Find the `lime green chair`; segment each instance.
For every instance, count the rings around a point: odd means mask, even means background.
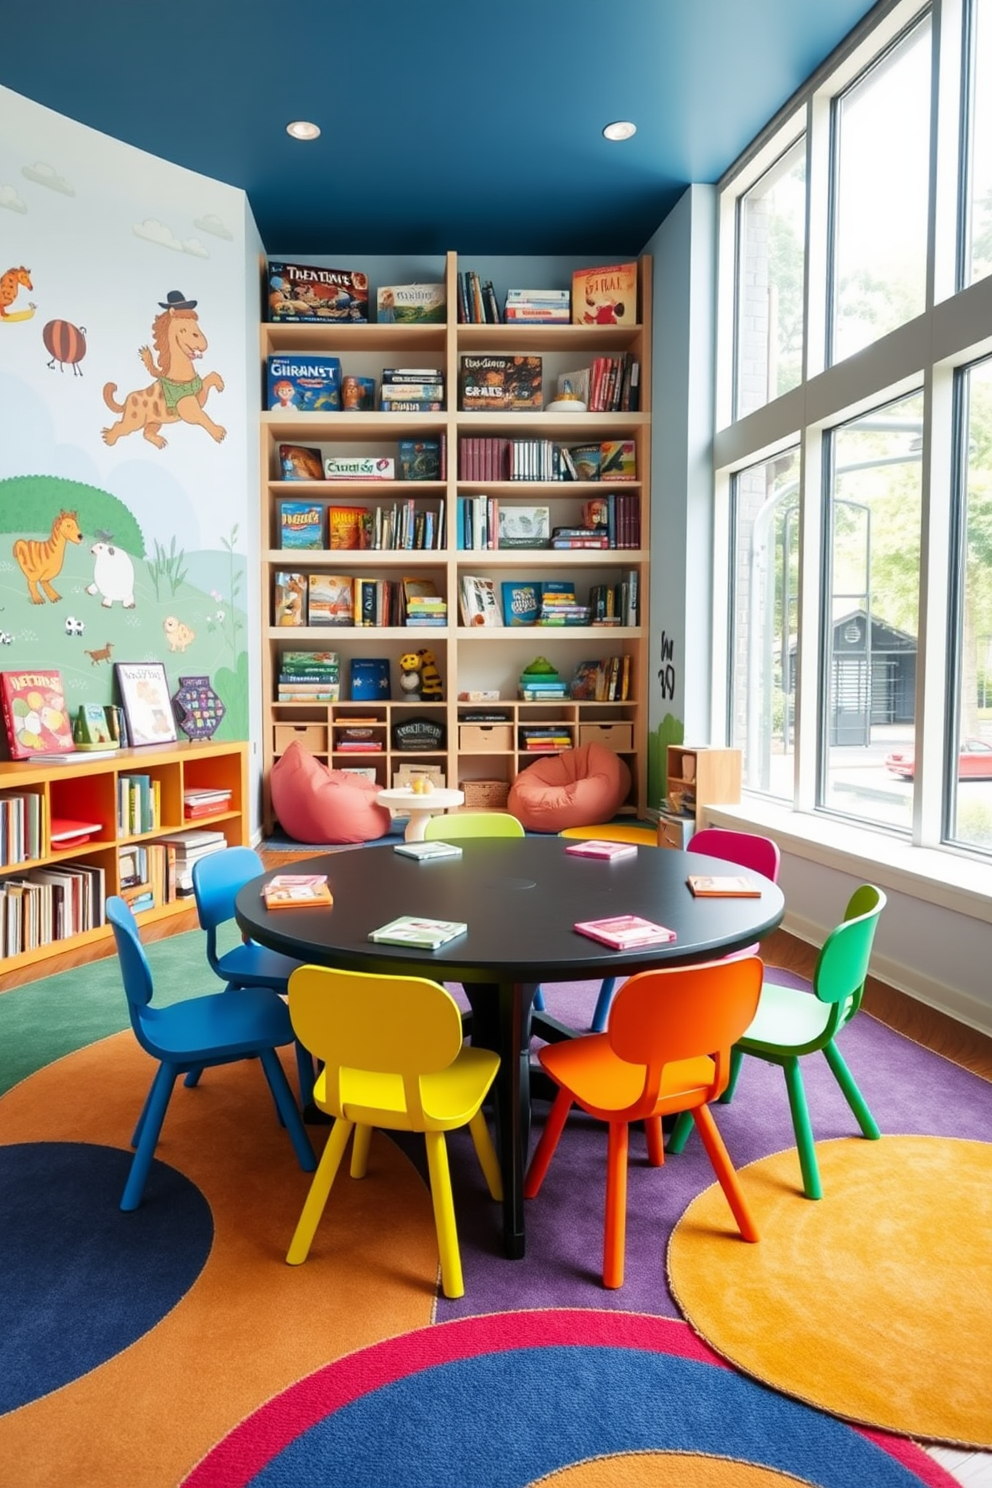
[[[468,811],[432,816],[426,825],[425,840],[453,840],[457,838],[522,838],[527,834],[520,822],[513,815],[496,812],[474,812]]]
[[[351,1177],[365,1177],[373,1127],[424,1133],[444,1295],[453,1299],[463,1295],[464,1287],[444,1132],[467,1125],[492,1197],[502,1199],[500,1167],[481,1107],[498,1070],[499,1056],[492,1051],[464,1044],[459,1009],[449,993],[436,982],[417,977],[365,974],[307,965],[294,972],[289,979],[289,1014],[296,1037],[324,1065],[314,1085],[314,1103],[335,1119],[286,1256],[292,1266],[305,1261],[352,1131]]]
[[[836,1035],[853,1017],[861,1005],[876,927],[887,896],[873,885],[863,885],[851,896],[842,923],[829,934],[819,954],[813,976],[812,993],[764,980],[756,1016],[732,1051],[730,1083],[720,1099],[725,1104],[732,1098],[745,1054],[782,1066],[785,1077],[805,1193],[812,1200],[823,1196],[809,1114],[800,1068],[801,1058],[821,1050],[866,1138],[879,1139],[880,1131],[835,1042]],[[687,1113],[679,1117],[667,1146],[670,1153],[681,1152],[691,1129],[691,1116]]]

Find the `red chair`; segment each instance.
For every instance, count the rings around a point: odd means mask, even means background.
[[[573,1103],[609,1125],[603,1268],[603,1286],[620,1288],[624,1277],[628,1123],[644,1120],[650,1164],[661,1167],[665,1159],[660,1118],[669,1113],[690,1112],[743,1238],[754,1243],[759,1238],[734,1169],[708,1106],[728,1086],[731,1048],[753,1019],[761,992],[763,966],[758,956],[638,973],[627,980],[614,998],[606,1031],[543,1047],[537,1057],[559,1087],[523,1187],[526,1199],[537,1196]]]

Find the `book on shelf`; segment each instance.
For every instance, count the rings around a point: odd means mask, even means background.
[[[496,581],[488,577],[472,575],[461,575],[459,582],[459,605],[462,625],[469,627],[501,627],[504,623]]]
[[[354,580],[352,576],[321,573],[311,573],[307,579],[307,625],[312,627],[331,626],[350,626],[354,624]]]
[[[269,411],[304,412],[313,413],[335,411],[340,408],[340,389],[341,363],[338,357],[317,354],[303,355],[274,354],[267,357],[267,407]]]
[[[327,456],[324,460],[324,480],[363,481],[391,481],[395,479],[395,459],[391,457],[367,456]]]
[[[84,703],[78,707],[73,725],[73,736],[77,749],[83,752],[92,753],[101,747],[112,748],[119,742],[113,736],[109,719],[104,705],[96,703]]]
[[[745,875],[688,875],[687,882],[693,894],[697,897],[761,897],[761,888]]]
[[[446,302],[444,283],[412,284],[379,287],[377,291],[377,322],[402,324],[419,323],[440,323],[446,319]]]
[[[553,290],[511,289],[507,291],[502,319],[507,323],[533,323],[566,324],[570,323],[570,293],[569,289]]]
[[[575,270],[572,275],[571,298],[572,323],[586,325],[635,325],[637,321],[637,262],[630,262]]]
[[[599,480],[602,458],[602,448],[601,443],[587,443],[569,446],[569,453],[576,472],[576,479],[582,481]]]
[[[279,447],[280,472],[284,481],[323,481],[322,455],[319,448],[302,446],[297,444],[281,443]]]
[[[436,481],[444,478],[442,474],[442,442],[440,436],[422,439],[399,439],[399,471],[401,479],[413,481]]]
[[[462,856],[462,848],[458,845],[436,840],[418,842],[404,842],[396,845],[394,851],[400,855],[409,857],[419,861],[430,861],[443,858],[456,858]]]
[[[330,505],[327,509],[328,541],[327,546],[332,550],[357,550],[366,546],[365,538],[367,507]]]
[[[435,949],[467,931],[467,923],[407,915],[402,915],[369,933],[368,939],[378,943],[410,945],[427,949]]]
[[[600,448],[600,464],[599,479],[604,480],[636,480],[636,445],[634,440],[602,441]]]
[[[500,549],[509,548],[545,548],[550,540],[550,508],[546,506],[510,506],[501,503],[497,509],[497,545]]]
[[[321,550],[325,547],[324,532],[324,506],[319,502],[304,502],[281,500],[278,504],[279,527],[278,534],[278,546],[282,549],[305,550]]]
[[[612,861],[637,856],[637,844],[594,839],[588,839],[568,845],[565,850],[569,855]]]
[[[520,411],[543,409],[542,372],[542,358],[538,356],[520,356],[489,354],[463,354],[460,359],[459,386],[459,406],[462,411],[485,410]]]
[[[75,744],[65,700],[61,674],[58,669],[35,669],[0,671],[0,696],[10,758],[16,760],[44,758],[59,753],[68,754],[74,752]]]
[[[275,875],[262,886],[261,895],[267,909],[296,909],[313,906],[332,906],[333,897],[324,875],[282,873]]]
[[[503,609],[506,624],[511,627],[530,626],[535,624],[539,615],[541,606],[540,587],[537,582],[519,581],[503,581],[501,585]]]
[[[335,325],[367,322],[369,289],[367,275],[361,270],[328,268],[315,265],[277,260],[268,260],[267,318],[272,323],[314,323]]]
[[[274,574],[273,585],[273,614],[274,624],[278,627],[301,627],[306,626],[307,576],[301,573],[281,571]]]
[[[72,848],[90,840],[95,835],[99,835],[103,829],[101,823],[57,817],[52,817],[49,836],[53,849],[62,850]]]
[[[391,695],[390,670],[390,663],[388,658],[361,657],[350,659],[350,696],[353,701],[388,701]]]
[[[443,602],[434,579],[428,576],[404,576],[401,581],[405,602],[409,605],[412,600],[417,599],[434,601],[440,606]]]
[[[627,914],[574,923],[573,927],[577,932],[618,950],[625,950],[670,942],[676,939],[675,931],[637,915]]]

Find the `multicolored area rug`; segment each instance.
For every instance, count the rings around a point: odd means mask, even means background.
[[[582,1117],[570,1122],[540,1197],[528,1206],[527,1257],[510,1263],[503,1254],[498,1207],[488,1200],[468,1138],[456,1133],[449,1143],[467,1292],[457,1303],[439,1297],[436,1241],[419,1148],[376,1135],[367,1179],[340,1176],[306,1265],[288,1268],[284,1255],[310,1181],[300,1170],[254,1063],[207,1071],[197,1088],[176,1087],[142,1208],[125,1216],[117,1207],[130,1155],[127,1144],[153,1072],[127,1026],[115,960],[14,989],[0,999],[0,1358],[0,1462],[17,1464],[16,1488],[209,1485],[365,1482],[358,1458],[373,1453],[377,1485],[529,1483],[550,1474],[555,1484],[759,1488],[798,1481],[835,1488],[948,1488],[952,1480],[908,1443],[863,1432],[728,1368],[691,1334],[668,1287],[664,1257],[672,1230],[713,1181],[698,1141],[656,1170],[632,1142],[626,1287],[607,1294],[600,1285],[605,1135]],[[844,1051],[883,1130],[982,1142],[991,1128],[992,1087],[861,1015],[843,1034]],[[734,1102],[716,1113],[736,1164],[760,1163],[778,1151],[783,1207],[817,1209],[802,1198],[781,1074],[749,1061]],[[167,1000],[212,988],[199,931],[148,946],[159,993]],[[826,1153],[851,1131],[851,1118],[825,1066],[807,1077],[813,1125]],[[546,989],[551,1010],[580,1026],[598,990],[587,983]],[[899,1236],[886,1230],[864,1249],[872,1267],[899,1255]],[[852,1145],[883,1154],[897,1139]],[[913,1194],[914,1167],[899,1163],[907,1192]],[[326,1472],[326,1450],[348,1468]]]

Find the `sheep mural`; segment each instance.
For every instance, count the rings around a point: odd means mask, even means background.
[[[109,608],[118,600],[125,609],[135,608],[134,587],[134,567],[131,557],[123,550],[112,545],[110,533],[101,531],[98,535],[98,540],[90,550],[95,559],[93,583],[87,586],[86,593],[93,595],[100,593],[102,597],[102,607]]]

